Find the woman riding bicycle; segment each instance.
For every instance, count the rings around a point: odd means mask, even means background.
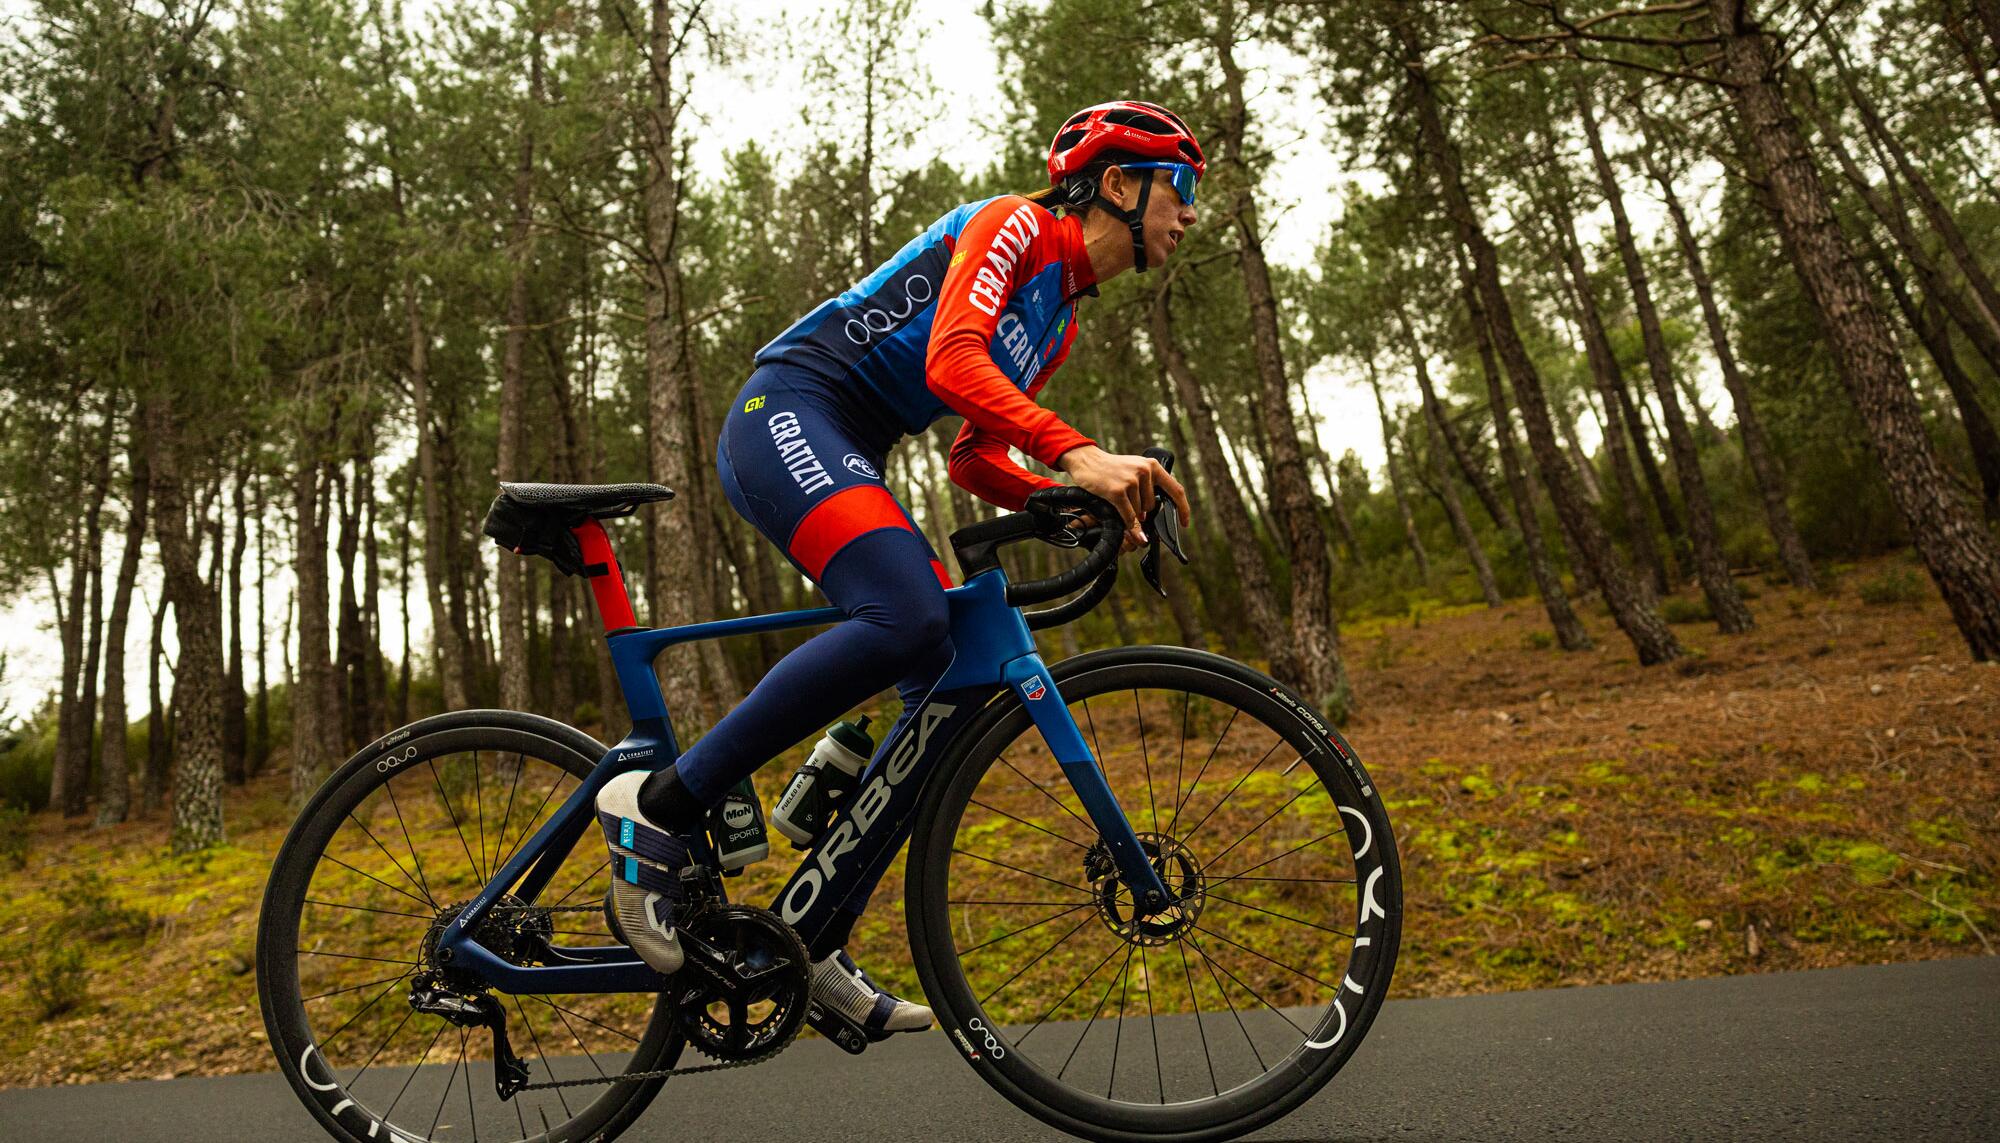
[[[601,819],[630,821],[632,830],[606,833],[617,860],[610,904],[625,938],[653,969],[671,974],[683,960],[673,925],[678,869],[688,865],[707,810],[747,775],[872,694],[897,685],[907,719],[952,660],[947,601],[948,572],[881,477],[888,448],[946,414],[965,417],[947,464],[951,480],[1002,508],[1018,511],[1037,490],[1057,484],[1013,464],[1007,450],[1018,449],[1117,507],[1126,526],[1126,551],[1145,543],[1141,522],[1159,490],[1172,499],[1185,526],[1190,515],[1182,487],[1155,460],[1107,452],[1034,400],[1074,343],[1074,301],[1119,274],[1162,264],[1196,220],[1195,190],[1206,166],[1200,146],[1182,120],[1154,103],[1118,101],[1085,108],[1066,121],[1050,146],[1048,188],[1028,196],[1003,196],[953,208],[849,291],[820,305],[765,347],[722,427],[716,459],[723,487],[734,509],[781,549],[848,618],[794,650],[673,766],[614,778],[596,799]],[[841,950],[872,888],[856,891],[813,946],[812,996],[877,1032],[928,1028],[931,1010],[881,992]],[[634,857],[641,883],[624,879]]]

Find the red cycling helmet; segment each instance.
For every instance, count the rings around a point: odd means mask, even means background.
[[[1136,101],[1113,101],[1086,108],[1069,117],[1052,141],[1047,164],[1051,185],[1059,184],[1067,177],[1078,173],[1106,152],[1120,152],[1149,159],[1182,162],[1192,166],[1198,175],[1205,173],[1205,158],[1197,140],[1181,118],[1158,104]]]
[[[1163,162],[1184,164],[1192,169],[1197,180],[1205,173],[1205,156],[1185,121],[1158,104],[1136,101],[1114,101],[1088,107],[1071,116],[1059,130],[1051,144],[1047,165],[1052,186],[1063,186],[1062,201],[1075,208],[1091,202],[1127,224],[1131,233],[1136,271],[1143,273],[1148,269],[1143,220],[1153,183],[1150,178],[1141,181],[1137,204],[1129,211],[1098,194],[1096,178],[1081,178],[1095,160],[1112,156],[1117,162]],[[1194,201],[1191,184],[1182,192],[1185,203]]]

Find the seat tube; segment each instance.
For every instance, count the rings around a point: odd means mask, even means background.
[[[584,565],[584,574],[589,581],[606,635],[638,626],[619,564],[602,524],[597,519],[587,519],[570,530],[580,544]]]
[[[1005,682],[1018,694],[1110,852],[1121,878],[1145,915],[1159,913],[1175,902],[1140,844],[1128,818],[1110,788],[1098,761],[1093,757],[1040,655],[1032,653],[1010,661],[1004,671]]]

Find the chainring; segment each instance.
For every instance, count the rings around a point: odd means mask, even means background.
[[[687,961],[674,978],[671,992],[686,1042],[709,1058],[726,1063],[750,1063],[774,1055],[793,1040],[806,1018],[810,985],[810,956],[797,934],[769,910],[743,905],[723,905],[702,910],[679,925]]]

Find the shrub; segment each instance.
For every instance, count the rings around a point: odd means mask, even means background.
[[[87,973],[81,948],[68,944],[53,944],[31,958],[27,969],[26,980],[28,994],[42,1020],[49,1020],[82,1006],[88,998]]]
[[[11,735],[0,736],[0,802],[34,811],[45,808],[49,794],[55,743],[55,718],[43,717],[22,725]]]
[[[1689,623],[1705,621],[1712,619],[1712,611],[1706,597],[1691,599],[1669,597],[1662,602],[1662,616],[1669,623]]]
[[[1858,593],[1864,603],[1870,605],[1912,604],[1921,602],[1928,597],[1929,589],[1923,576],[1910,568],[1898,567],[1889,569],[1878,575],[1862,581],[1858,586]]]
[[[0,804],[0,868],[22,869],[26,865],[30,841],[30,816],[27,810],[14,806]]]
[[[1524,644],[1531,649],[1538,650],[1546,650],[1555,647],[1555,639],[1552,632],[1541,630],[1531,630],[1524,635]]]
[[[96,870],[86,869],[69,878],[55,889],[54,896],[63,909],[63,927],[79,935],[100,939],[143,935],[150,926],[152,918],[145,912],[113,897],[110,880]]]

